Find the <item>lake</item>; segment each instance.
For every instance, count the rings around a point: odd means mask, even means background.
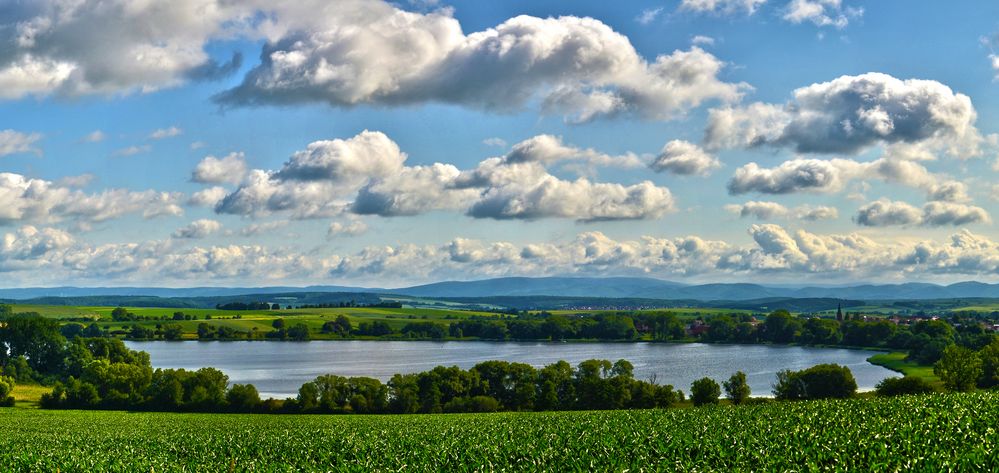
[[[497,360],[526,363],[538,367],[563,359],[573,365],[588,359],[628,360],[634,365],[636,378],[647,380],[654,377],[658,384],[670,384],[688,394],[693,380],[708,376],[720,383],[736,371],[745,371],[754,396],[769,396],[776,372],[783,369],[801,370],[823,362],[849,366],[861,390],[870,390],[882,380],[899,374],[865,361],[873,352],[847,349],[798,347],[794,346],[637,343],[573,343],[465,341],[455,342],[405,341],[332,341],[286,342],[249,341],[177,342],[162,341],[126,342],[129,348],[149,352],[153,367],[195,369],[208,366],[220,369],[228,375],[231,383],[254,383],[262,397],[294,397],[301,385],[322,374],[333,374],[350,377],[367,376],[386,381],[394,374],[427,371],[438,365],[457,366],[467,369],[482,361]]]

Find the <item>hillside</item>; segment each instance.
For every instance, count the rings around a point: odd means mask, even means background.
[[[920,283],[888,284],[868,284],[838,287],[798,286],[772,286],[748,283],[687,284],[650,278],[620,277],[507,277],[472,281],[447,281],[415,286],[388,289],[341,286],[208,287],[178,288],[134,287],[98,287],[92,288],[70,287],[0,289],[0,299],[21,300],[55,297],[68,298],[103,296],[157,297],[186,299],[227,297],[253,295],[276,295],[292,293],[345,293],[392,294],[426,298],[465,298],[543,296],[572,297],[621,298],[680,301],[686,300],[705,301],[747,301],[769,298],[796,298],[862,300],[920,300],[970,298],[999,298],[999,285],[976,282],[964,282],[947,285]]]

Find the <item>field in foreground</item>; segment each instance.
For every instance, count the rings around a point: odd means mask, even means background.
[[[503,470],[532,471],[544,468],[564,470],[757,470],[762,471],[835,469],[861,470],[988,471],[999,468],[999,410],[995,409],[999,392],[886,399],[776,403],[746,407],[636,411],[398,416],[285,416],[57,411],[0,408],[0,465],[7,471],[345,471],[398,470],[441,471]]]

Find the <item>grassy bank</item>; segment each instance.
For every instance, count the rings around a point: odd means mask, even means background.
[[[796,471],[822,469],[860,470],[985,471],[999,468],[999,439],[994,430],[999,421],[999,393],[764,404],[759,406],[633,411],[392,416],[285,416],[58,411],[0,408],[0,463],[6,471],[398,471],[534,471],[554,468],[565,471],[650,470],[691,471]]]
[[[933,366],[921,365],[917,363],[906,360],[907,354],[903,352],[880,353],[867,359],[868,362],[875,364],[900,373],[906,376],[920,377],[938,388],[943,387],[939,377],[934,374]]]

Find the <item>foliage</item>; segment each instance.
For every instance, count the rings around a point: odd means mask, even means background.
[[[9,407],[14,405],[14,399],[11,393],[13,392],[15,385],[15,380],[13,377],[0,375],[0,407]]]
[[[726,397],[735,405],[741,404],[748,399],[751,393],[750,387],[748,384],[746,374],[741,371],[737,371],[727,381],[723,382],[723,386],[726,393]]]
[[[980,387],[987,388],[991,388],[999,386],[999,339],[995,339],[988,345],[978,352],[979,357],[982,363],[982,373],[978,383]]]
[[[694,381],[691,386],[691,399],[695,407],[710,404],[718,404],[721,390],[717,382],[709,378],[705,377]]]
[[[974,389],[982,372],[982,362],[977,353],[964,347],[952,344],[945,348],[940,359],[934,366],[934,373],[939,376],[945,387],[951,391],[967,392]]]
[[[846,398],[851,397],[856,393],[857,385],[852,373],[848,367],[834,364],[821,364],[800,371],[782,370],[777,373],[777,381],[772,392],[778,400],[822,399],[831,398]]]
[[[768,315],[764,323],[763,332],[764,339],[771,342],[784,344],[792,342],[798,334],[801,328],[801,321],[793,316],[785,310],[778,310]]]
[[[4,322],[0,327],[0,365],[6,365],[7,359],[22,356],[26,358],[31,369],[41,372],[57,371],[62,363],[66,341],[60,331],[59,323],[55,320],[44,318],[36,314],[27,313],[14,315],[6,318]]]
[[[930,384],[922,378],[913,376],[907,376],[900,378],[887,378],[881,381],[876,387],[876,394],[882,397],[886,397],[902,395],[927,394],[935,391],[931,384]]]

